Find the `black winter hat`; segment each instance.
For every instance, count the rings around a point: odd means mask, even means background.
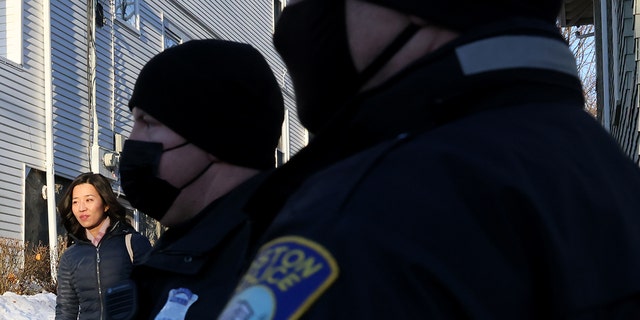
[[[558,16],[563,0],[367,0],[367,1],[405,13],[423,18],[429,22],[459,31],[466,31],[478,26],[506,19],[512,17],[522,17],[539,19],[554,23]]]
[[[284,112],[283,98],[278,84],[269,66],[260,53],[250,45],[229,41],[208,39],[204,40],[192,40],[168,49],[153,57],[142,69],[137,79],[129,104],[129,108],[139,107],[190,142],[226,162],[236,165],[259,169],[274,168],[274,154],[280,135]]]

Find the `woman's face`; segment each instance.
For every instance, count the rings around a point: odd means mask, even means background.
[[[72,194],[72,211],[75,217],[82,227],[90,231],[94,230],[98,230],[106,215],[105,212],[109,209],[103,202],[95,187],[93,185],[86,183],[85,183],[74,186]]]

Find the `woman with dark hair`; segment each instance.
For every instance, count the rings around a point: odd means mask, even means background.
[[[137,232],[126,220],[126,209],[118,202],[109,182],[103,175],[92,173],[83,173],[70,184],[58,205],[58,209],[63,225],[68,233],[67,241],[69,246],[60,259],[58,274],[58,282],[56,308],[56,319],[105,319],[105,299],[106,289],[123,280],[128,279],[133,266],[151,247],[147,238]]]

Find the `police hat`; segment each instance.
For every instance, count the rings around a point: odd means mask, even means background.
[[[535,18],[555,23],[561,7],[562,0],[367,0],[368,2],[391,8],[404,13],[420,17],[432,23],[463,32],[469,30],[475,26],[482,25],[514,17]]]
[[[257,50],[248,44],[222,40],[206,39],[190,41],[163,51],[154,57],[143,67],[135,84],[128,108],[139,107],[190,142],[226,162],[251,168],[264,169],[274,167],[274,153],[280,136],[284,113],[284,105],[281,90],[267,62]]]

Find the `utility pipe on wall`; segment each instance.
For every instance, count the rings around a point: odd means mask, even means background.
[[[90,153],[90,170],[95,173],[100,173],[100,159],[99,136],[99,126],[97,113],[96,90],[96,63],[97,59],[96,54],[96,21],[95,17],[96,7],[96,0],[91,0],[87,2],[87,14],[88,18],[87,22],[88,30],[87,40],[88,58],[87,62],[88,90],[88,95],[90,114],[92,118]]]
[[[44,101],[45,123],[45,152],[46,188],[48,228],[48,234],[50,253],[50,267],[52,279],[56,282],[57,276],[57,263],[58,259],[57,236],[57,222],[55,188],[54,154],[53,131],[53,98],[51,48],[51,29],[50,6],[50,0],[43,0],[43,55]]]
[[[610,75],[609,74],[610,68],[608,46],[608,18],[609,10],[607,6],[608,0],[601,0],[600,3],[601,18],[602,52],[602,79],[604,95],[603,98],[603,114],[602,112],[603,119],[602,123],[606,130],[610,132],[611,130],[611,120],[610,116],[611,108],[610,98],[611,96],[609,80]]]

